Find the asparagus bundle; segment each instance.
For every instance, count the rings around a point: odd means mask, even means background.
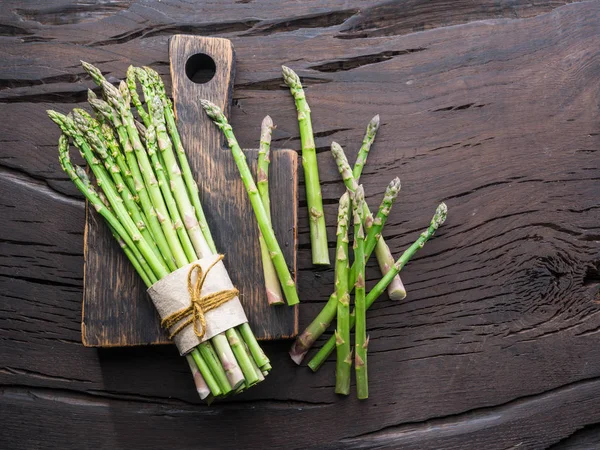
[[[102,89],[103,101],[90,91],[89,100],[97,115],[96,119],[83,110],[77,109],[67,115],[48,110],[49,117],[63,130],[59,142],[59,160],[63,169],[89,202],[105,220],[126,255],[148,288],[179,268],[217,253],[210,231],[200,204],[199,193],[177,130],[171,101],[167,98],[162,80],[151,68],[129,68],[126,82],[121,82],[118,88],[107,82],[96,67],[83,62],[84,68]],[[261,381],[272,368],[247,322],[218,334],[194,347],[186,356],[200,398],[209,400],[240,392]],[[69,139],[79,149],[96,181],[96,189],[84,170],[72,164],[69,155]],[[140,83],[143,94],[143,102],[138,94],[136,79]],[[132,103],[142,123],[137,122],[131,108]],[[198,326],[195,314],[189,321]]]

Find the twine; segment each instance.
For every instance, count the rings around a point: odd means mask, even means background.
[[[191,266],[187,278],[188,290],[191,302],[189,306],[173,313],[165,318],[161,321],[161,326],[168,329],[174,326],[180,321],[185,319],[186,320],[170,333],[170,340],[189,325],[193,324],[195,334],[200,340],[204,337],[206,330],[206,324],[205,313],[218,307],[238,296],[239,292],[236,288],[211,293],[205,296],[201,296],[202,287],[209,271],[219,262],[225,257],[222,255],[218,255],[217,259],[204,271],[201,265],[197,263]],[[198,272],[195,284],[192,281],[192,275],[197,271]]]

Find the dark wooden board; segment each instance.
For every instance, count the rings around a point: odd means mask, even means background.
[[[252,328],[259,340],[294,338],[298,331],[298,307],[270,307],[266,299],[258,238],[258,229],[237,168],[229,150],[222,147],[222,134],[207,117],[199,104],[200,99],[209,99],[229,111],[235,66],[233,48],[229,40],[178,35],[172,38],[170,52],[173,95],[181,137],[193,172],[197,174],[203,207],[217,247],[226,257],[226,265],[233,283],[240,291],[240,297]],[[84,345],[95,347],[115,347],[171,343],[160,326],[160,321],[142,283],[103,222],[87,205],[86,210],[86,231],[84,244],[85,275],[82,322],[82,337]],[[272,198],[273,224],[285,257],[294,275],[296,270],[297,170],[297,155],[295,151],[274,149],[270,173]],[[216,71],[211,81],[201,84],[193,83],[186,74],[186,64],[189,58],[197,54],[209,55],[216,65]],[[250,163],[256,163],[258,150],[244,150]]]
[[[537,449],[600,449],[600,270],[599,150],[600,146],[600,2],[549,1],[382,1],[272,2],[113,2],[96,5],[57,1],[0,2],[3,59],[0,63],[0,291],[0,441],[5,449],[165,448],[302,448]],[[300,149],[294,104],[280,78],[279,64],[291,65],[304,78],[313,114],[331,247],[336,204],[343,187],[327,149],[332,139],[340,142],[354,159],[367,121],[378,112],[383,123],[363,176],[369,203],[375,207],[388,180],[400,175],[404,187],[384,234],[398,255],[424,227],[436,203],[444,199],[450,207],[449,221],[402,273],[409,295],[403,303],[380,299],[369,313],[371,397],[366,403],[333,394],[333,361],[316,374],[289,361],[286,341],[263,344],[275,368],[266,382],[229,401],[206,408],[195,396],[186,364],[171,346],[93,350],[80,345],[84,204],[56,163],[57,130],[44,115],[49,107],[64,112],[83,104],[89,81],[77,63],[85,56],[116,80],[130,63],[151,65],[168,78],[167,39],[175,32],[231,38],[236,50],[237,66],[231,120],[241,144],[256,148],[259,122],[268,112],[276,122],[275,147]],[[300,328],[306,325],[326,300],[334,283],[331,269],[315,269],[311,266],[306,212],[300,171],[298,233],[298,282],[300,289]],[[380,276],[373,260],[367,276],[371,284]]]

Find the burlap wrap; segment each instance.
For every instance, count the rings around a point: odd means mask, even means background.
[[[212,255],[198,260],[178,269],[154,284],[147,290],[161,318],[164,319],[172,314],[189,306],[191,302],[188,290],[188,274],[194,264],[200,264],[206,272],[220,255]],[[205,335],[200,339],[195,333],[192,325],[187,326],[172,338],[182,356],[186,354],[199,344],[228,329],[248,321],[238,297],[231,300],[205,313],[206,323]],[[202,296],[217,292],[234,288],[222,261],[218,261],[208,272],[201,290]],[[183,319],[171,328],[171,332],[185,321]],[[195,282],[197,274],[192,275],[192,281]]]

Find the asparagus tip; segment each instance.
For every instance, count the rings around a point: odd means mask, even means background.
[[[401,187],[401,182],[399,178],[400,177],[395,177],[389,184],[386,189],[385,195],[388,199],[393,201],[397,196],[400,191]]]
[[[210,100],[202,99],[204,100],[200,100],[201,106],[202,106],[209,117],[214,120],[218,120],[219,116],[223,114],[220,108],[215,104],[209,101]]]
[[[443,201],[437,208],[434,216],[432,219],[431,223],[436,229],[444,223],[446,219],[448,210],[447,206]]]
[[[265,116],[262,122],[262,129],[267,128],[271,129],[275,127],[274,126],[272,119],[268,114],[267,116]]]
[[[282,64],[282,71],[284,82],[291,88],[301,88],[301,82],[299,76],[290,68]]]
[[[380,125],[380,118],[379,114],[376,114],[371,120],[369,124],[369,126],[373,132],[378,130]]]

